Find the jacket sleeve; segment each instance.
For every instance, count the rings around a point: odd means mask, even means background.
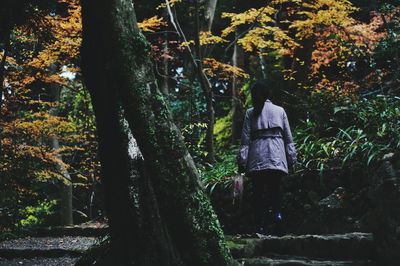
[[[247,163],[249,146],[250,142],[251,121],[251,111],[247,109],[245,116],[243,126],[241,139],[241,143],[238,155],[237,156],[237,161],[239,169],[240,170],[244,171],[246,168]]]
[[[285,112],[283,112],[283,136],[284,138],[286,155],[289,166],[292,166],[296,164],[297,160],[297,153],[294,142],[293,141],[292,135],[289,123],[287,116]]]

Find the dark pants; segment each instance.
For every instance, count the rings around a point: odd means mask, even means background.
[[[277,170],[264,170],[253,173],[249,176],[252,182],[254,204],[255,224],[257,228],[269,226],[267,225],[275,220],[273,220],[277,214],[281,212],[281,180],[285,173],[281,171]]]

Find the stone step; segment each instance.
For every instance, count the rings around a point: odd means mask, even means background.
[[[309,257],[312,258],[342,260],[355,260],[359,259],[363,260],[375,258],[375,249],[372,234],[368,233],[364,233],[354,232],[354,233],[323,235],[288,235],[280,237],[274,236],[265,236],[258,238],[226,237],[232,254],[236,258],[247,258],[263,256],[266,254],[271,253]]]
[[[377,266],[372,261],[368,260],[322,260],[312,259],[301,257],[296,257],[290,256],[292,257],[261,257],[242,259],[238,260],[241,266],[247,266],[329,266]]]
[[[45,258],[41,257],[25,258],[16,258],[10,259],[0,258],[0,266],[54,266],[73,266],[78,261],[79,257],[69,256],[62,256],[64,257]]]
[[[4,259],[45,257],[45,258],[69,256],[75,257],[83,254],[92,246],[97,243],[98,238],[94,237],[81,237],[68,236],[64,237],[28,237],[4,241],[0,243],[0,257]]]
[[[42,228],[37,231],[35,235],[42,236],[50,236],[54,237],[67,236],[82,236],[91,237],[89,236],[97,237],[102,236],[108,233],[108,225],[103,223],[87,223],[89,224],[84,224],[69,226],[58,226]]]

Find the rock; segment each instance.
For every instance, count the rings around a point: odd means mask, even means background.
[[[400,222],[400,187],[399,158],[394,154],[386,154],[383,158],[380,164],[374,173],[371,175],[370,184],[368,195],[373,205],[373,210],[370,216],[370,221],[374,235],[375,242],[377,247],[378,257],[381,265],[399,265],[400,257],[400,236],[399,232]]]
[[[335,190],[332,194],[325,198],[319,201],[318,205],[323,208],[327,209],[340,209],[344,207],[344,200],[346,193],[345,189],[343,187],[339,187],[335,189]]]
[[[389,154],[385,154],[382,159],[382,161],[389,161],[394,159],[395,157],[395,153],[387,153]]]
[[[262,245],[262,241],[261,239],[257,239],[234,237],[226,236],[227,244],[233,257],[236,258],[246,258],[255,256],[256,250],[260,249]]]
[[[315,191],[309,191],[307,194],[308,198],[313,204],[317,205],[319,201],[320,197]]]
[[[303,215],[303,220],[296,233],[305,234],[303,233],[317,234],[344,233],[354,231],[354,222],[355,218],[348,215],[349,204],[347,202],[349,197],[346,191],[343,187],[338,187],[329,195],[318,201],[311,207],[306,204],[303,205],[303,212],[307,214],[305,217]],[[308,194],[308,198],[310,198],[310,191]],[[316,198],[316,195],[312,196]]]

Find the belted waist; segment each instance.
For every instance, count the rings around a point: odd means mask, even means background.
[[[277,138],[281,138],[283,137],[282,133],[282,129],[278,127],[274,127],[276,128],[271,128],[259,130],[253,131],[251,133],[251,140],[253,140],[263,138],[268,138],[272,137]]]

